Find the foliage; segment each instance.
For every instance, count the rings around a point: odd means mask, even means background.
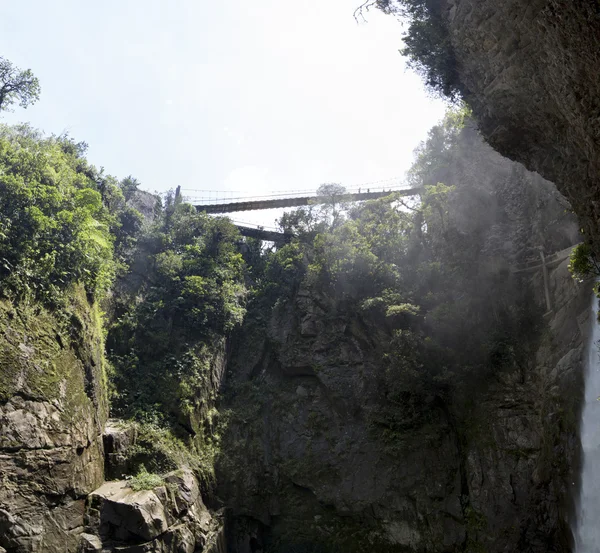
[[[30,297],[50,304],[60,302],[64,290],[78,282],[83,284],[90,296],[101,297],[111,284],[115,269],[113,260],[114,238],[113,232],[118,226],[118,219],[107,199],[110,194],[119,194],[118,190],[112,190],[109,183],[104,183],[104,188],[94,177],[98,174],[81,156],[81,150],[67,137],[44,137],[26,125],[13,128],[2,126],[0,130],[0,262],[0,293],[18,299]]]
[[[142,466],[136,476],[129,480],[128,485],[135,491],[152,490],[155,488],[164,484],[163,478],[156,474],[150,473]]]
[[[320,211],[319,215],[330,227],[334,227],[341,221],[343,209],[347,209],[347,204],[343,203],[343,198],[346,193],[346,188],[342,185],[338,183],[324,183],[317,188],[316,195],[322,198],[322,203],[319,204]]]
[[[447,27],[442,15],[439,2],[435,0],[367,0],[357,11],[357,15],[367,11],[373,6],[388,14],[397,15],[407,22],[408,28],[404,36],[404,47],[399,52],[408,59],[408,66],[416,71],[424,80],[426,84],[434,93],[443,95],[455,101],[461,94],[461,88],[457,68],[457,63]]]
[[[471,110],[465,105],[460,105],[448,111],[443,120],[428,131],[427,139],[416,148],[414,154],[414,161],[407,175],[409,184],[413,187],[418,187],[424,184],[433,184],[444,180],[445,171],[456,157],[457,151],[461,144],[465,144],[467,137],[465,132],[467,125],[472,125]]]
[[[195,468],[195,459],[183,441],[178,438],[166,427],[155,420],[147,420],[143,422],[127,421],[126,425],[132,425],[136,436],[135,443],[126,450],[126,461],[129,472],[139,471],[146,466],[151,472],[163,473],[171,471],[183,466]]]
[[[415,163],[410,173],[411,184],[423,191],[419,201],[409,201],[393,196],[363,203],[348,209],[333,223],[332,218],[307,207],[290,213],[283,222],[296,231],[292,241],[279,251],[265,253],[267,259],[258,297],[270,298],[271,303],[291,300],[300,286],[331,303],[323,309],[330,313],[333,309],[344,320],[360,319],[360,325],[381,332],[378,343],[384,344],[377,353],[381,389],[390,406],[387,428],[398,428],[414,419],[410,404],[423,411],[426,397],[452,397],[460,390],[474,389],[499,370],[523,370],[539,331],[541,316],[528,287],[497,267],[499,253],[495,226],[503,210],[494,192],[484,188],[475,179],[443,183],[455,170],[457,158],[462,160],[472,150],[473,132],[468,110],[460,108],[450,111],[442,123],[431,130],[427,141],[417,150]]]
[[[595,259],[593,251],[591,247],[588,243],[581,243],[574,248],[570,256],[569,271],[573,276],[576,279],[581,282],[592,275],[599,276],[600,274],[600,267]]]
[[[16,67],[7,59],[0,57],[0,111],[9,111],[11,106],[16,103],[21,107],[26,108],[30,105],[35,103],[39,98],[40,92],[40,87],[39,82],[30,69],[22,70]]]
[[[295,242],[287,244],[273,252],[268,252],[267,258],[265,263],[263,277],[258,281],[257,292],[262,295],[268,295],[275,299],[289,297],[296,290],[306,271],[305,264],[305,253],[300,242]]]
[[[120,182],[120,186],[124,196],[126,200],[130,200],[134,195],[137,190],[138,190],[140,183],[137,179],[130,175],[125,178]]]
[[[109,331],[107,347],[114,370],[113,380],[115,392],[113,407],[116,413],[140,419],[154,415],[168,424],[176,421],[188,427],[209,386],[211,367],[224,337],[242,321],[245,311],[244,261],[237,245],[239,236],[234,226],[225,219],[210,217],[181,202],[174,195],[168,195],[162,216],[149,228],[141,234],[131,262],[142,269],[144,278],[131,294],[119,299],[116,308],[115,321]]]

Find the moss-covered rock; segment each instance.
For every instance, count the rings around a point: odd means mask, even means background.
[[[34,304],[13,304],[5,300],[0,301],[0,468],[3,481],[0,491],[0,546],[16,552],[76,551],[77,535],[83,523],[84,497],[103,480],[103,450],[101,436],[107,414],[106,385],[100,312],[97,305],[90,305],[83,289],[73,289],[68,296],[65,308],[55,312]]]

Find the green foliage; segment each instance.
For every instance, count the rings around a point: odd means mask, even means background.
[[[466,138],[465,133],[465,126],[472,123],[470,108],[464,105],[459,106],[449,109],[441,123],[431,128],[428,132],[427,140],[420,144],[415,150],[415,159],[408,173],[408,182],[413,187],[423,186],[423,184],[430,185],[444,179],[444,173],[455,158],[460,138],[460,143],[464,143]]]
[[[592,275],[596,276],[600,276],[600,267],[596,261],[591,246],[587,243],[581,243],[574,248],[570,256],[569,271],[573,276],[576,279],[581,282]]]
[[[30,69],[22,70],[16,67],[7,59],[0,57],[0,111],[9,111],[11,106],[16,103],[21,107],[26,108],[30,105],[35,103],[39,98],[40,92],[40,87],[39,82]]]
[[[128,485],[135,491],[152,490],[155,488],[164,484],[163,478],[156,474],[150,473],[142,466],[136,476],[129,480]]]
[[[152,472],[165,473],[186,465],[191,468],[196,468],[196,462],[194,457],[181,439],[177,438],[170,429],[155,420],[150,420],[147,415],[145,422],[127,422],[128,425],[132,425],[136,435],[135,444],[126,450],[127,457],[126,462],[131,472],[139,471],[146,467]]]
[[[360,318],[360,323],[381,333],[377,343],[385,344],[378,352],[379,380],[386,399],[394,406],[386,423],[389,428],[401,428],[405,420],[414,420],[404,412],[411,405],[426,409],[423,398],[432,396],[452,396],[456,390],[474,389],[497,371],[523,370],[529,356],[528,347],[535,342],[541,323],[540,309],[535,305],[527,287],[496,267],[498,256],[495,225],[503,212],[494,194],[472,179],[446,183],[442,180],[453,173],[458,158],[462,160],[472,148],[473,134],[468,109],[458,108],[450,110],[442,123],[430,131],[428,139],[416,152],[416,160],[410,175],[411,184],[423,190],[419,201],[408,203],[398,196],[357,204],[333,224],[331,218],[314,210],[300,209],[288,215],[285,221],[298,231],[292,242],[276,252],[266,252],[266,269],[258,295],[272,294],[271,302],[290,297],[302,286],[329,300],[343,319]]]
[[[339,223],[342,218],[343,210],[347,209],[347,205],[343,201],[343,197],[346,193],[345,187],[338,183],[324,183],[318,187],[316,194],[324,199],[324,203],[319,204],[319,217],[331,227],[335,227]]]
[[[116,413],[141,419],[150,414],[170,423],[178,421],[188,427],[209,388],[211,366],[224,337],[242,321],[245,311],[244,263],[238,247],[239,236],[235,227],[225,219],[210,217],[195,210],[192,206],[178,202],[174,196],[169,196],[162,216],[139,237],[131,262],[143,268],[144,279],[133,293],[118,300],[115,321],[108,333],[107,347],[114,370],[113,378],[115,393],[113,404]]]
[[[408,29],[404,36],[404,48],[399,51],[408,58],[408,65],[418,73],[424,80],[426,84],[434,93],[443,95],[453,100],[457,99],[461,95],[461,90],[454,51],[446,24],[443,18],[439,2],[435,0],[368,0],[357,10],[357,14],[362,14],[374,6],[387,14],[394,14],[408,22]]]
[[[139,187],[140,183],[137,179],[130,175],[124,179],[120,182],[120,186],[124,196],[126,200],[130,200],[135,194]]]
[[[273,252],[268,252],[263,275],[258,282],[257,293],[264,296],[268,296],[274,300],[291,296],[292,292],[296,290],[302,279],[306,271],[305,262],[305,252],[300,242],[293,242],[282,247]]]
[[[45,137],[25,125],[13,128],[2,126],[0,130],[0,252],[0,293],[18,299],[29,297],[48,303],[59,303],[64,291],[75,283],[82,283],[91,296],[100,297],[108,290],[114,274],[113,251],[114,238],[111,230],[117,225],[115,216],[105,202],[105,191],[91,175],[95,176],[94,170],[81,158],[76,145],[66,137]]]

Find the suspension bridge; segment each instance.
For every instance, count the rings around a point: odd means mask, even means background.
[[[189,190],[183,192],[194,192],[195,195],[185,195],[185,200],[195,206],[197,210],[212,214],[220,214],[259,210],[317,205],[331,202],[346,203],[365,201],[391,196],[419,196],[424,190],[420,187],[411,187],[401,183],[398,178],[367,184],[350,189],[345,189],[343,193],[338,195],[319,195],[307,190],[282,192],[259,196],[239,196],[234,192],[229,192],[229,197],[222,192]],[[548,279],[548,270],[568,258],[575,246],[571,246],[546,256],[542,246],[534,248],[540,254],[540,259],[534,259],[511,268],[512,273],[524,273],[542,270],[547,314],[552,310]],[[260,226],[245,222],[233,220],[241,235],[279,244],[285,243],[291,237],[272,227]],[[178,187],[177,194],[181,193]]]
[[[388,196],[393,193],[400,196],[415,196],[422,192],[422,188],[414,188],[400,187],[394,188],[390,187],[382,190],[374,190],[368,189],[364,191],[360,189],[351,191],[347,191],[343,194],[331,196],[323,196],[314,194],[308,195],[280,195],[276,194],[268,196],[232,198],[235,200],[224,198],[216,201],[186,196],[186,200],[195,206],[200,211],[213,214],[222,213],[234,213],[238,211],[255,211],[265,209],[273,209],[289,207],[298,207],[306,205],[314,205],[327,203],[333,200],[340,202],[362,202],[368,200],[374,200]]]
[[[367,184],[344,190],[343,194],[325,195],[320,195],[311,190],[299,190],[251,196],[233,192],[218,192],[202,190],[181,190],[185,200],[195,206],[198,211],[202,211],[208,214],[221,214],[251,211],[297,207],[322,204],[334,201],[338,203],[352,203],[377,199],[391,195],[400,196],[414,196],[422,193],[422,188],[414,188],[401,183],[398,179],[392,179]],[[244,236],[280,243],[285,242],[288,237],[277,229],[233,221]]]

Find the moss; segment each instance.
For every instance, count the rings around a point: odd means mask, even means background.
[[[102,334],[96,305],[90,305],[82,288],[74,288],[69,294],[66,303],[68,307],[54,311],[26,301],[16,305],[6,299],[0,300],[0,402],[7,401],[16,395],[40,401],[52,402],[60,406],[62,419],[71,423],[78,421],[88,421],[98,416],[101,421],[105,420],[108,410],[106,396]]]
[[[135,444],[127,450],[127,457],[128,467],[131,472],[144,470],[147,466],[151,471],[166,472],[174,470],[184,466],[195,468],[195,460],[183,442],[176,437],[170,430],[153,424],[132,422],[135,428],[136,437]]]

